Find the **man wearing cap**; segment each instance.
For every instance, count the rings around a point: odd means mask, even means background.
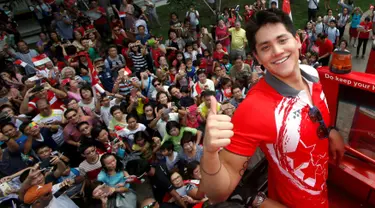
[[[42,208],[46,207],[53,208],[78,208],[78,207],[65,193],[60,196],[57,198],[52,194],[54,194],[60,189],[65,186],[70,186],[72,182],[70,181],[72,180],[67,180],[63,182],[58,184],[52,185],[52,183],[50,183],[42,185],[35,185],[28,189],[24,197],[24,201],[26,204],[30,204],[32,208]]]

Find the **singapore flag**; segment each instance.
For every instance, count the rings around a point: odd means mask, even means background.
[[[283,12],[284,12],[289,15],[291,20],[293,21],[291,11],[290,0],[283,0],[283,3],[282,8]]]

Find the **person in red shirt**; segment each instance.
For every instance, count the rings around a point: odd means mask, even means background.
[[[252,207],[284,207],[329,208],[326,182],[328,175],[328,155],[332,155],[335,160],[339,163],[344,154],[344,142],[338,131],[330,127],[330,117],[322,86],[319,81],[319,74],[313,67],[298,64],[301,43],[295,31],[291,20],[288,15],[279,10],[262,10],[254,14],[247,27],[247,32],[250,49],[257,61],[267,69],[266,76],[250,89],[245,99],[237,109],[232,118],[226,115],[218,115],[215,107],[217,103],[216,99],[211,96],[211,107],[206,123],[203,153],[200,163],[202,179],[199,187],[213,203],[226,200],[236,187],[248,166],[248,161],[259,145],[269,163],[268,176],[268,198],[263,192],[254,196]]]
[[[250,6],[246,4],[244,7],[245,9],[244,16],[246,24],[248,21],[249,23],[249,21],[251,17],[254,13],[254,10],[252,5]]]
[[[318,60],[322,65],[323,66],[328,66],[329,62],[330,56],[334,48],[334,46],[332,42],[326,37],[328,36],[324,34],[320,34],[317,36],[317,40],[315,44],[319,47],[319,56]]]
[[[50,104],[52,109],[59,109],[64,110],[64,105],[62,101],[60,100],[68,96],[65,92],[55,88],[51,87],[49,83],[44,83],[43,86],[37,86],[28,90],[25,95],[24,99],[21,104],[20,109],[20,113],[25,114],[26,114],[30,113],[34,111],[38,113],[39,113],[37,109],[36,102],[41,99],[45,99],[48,100],[49,104]],[[30,100],[31,96],[32,97],[34,98]]]
[[[102,16],[99,17],[99,18],[94,21],[94,25],[97,30],[101,36],[102,37],[107,37],[107,34],[110,28],[109,27],[106,17],[107,16],[106,11],[103,7],[98,6],[97,1],[93,0],[92,2],[91,0],[91,7],[90,11],[93,12],[97,13]]]
[[[362,55],[362,59],[364,59],[364,57],[366,50],[367,44],[370,37],[370,33],[372,30],[372,24],[369,17],[367,17],[366,16],[365,21],[361,22],[358,28],[357,29],[359,33],[358,40],[358,44],[356,58],[360,57],[359,56],[359,53],[362,45],[363,43]]]
[[[217,43],[216,41],[216,45],[215,50],[213,54],[213,58],[216,62],[217,61],[221,62],[224,55],[228,55],[227,49],[223,47],[222,43],[218,41]]]

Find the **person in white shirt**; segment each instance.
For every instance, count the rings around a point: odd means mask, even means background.
[[[197,72],[198,82],[195,83],[193,87],[192,97],[195,97],[201,94],[204,90],[215,91],[215,85],[213,81],[209,79],[207,79],[206,70],[204,69],[198,69]]]
[[[112,116],[110,112],[110,108],[113,106],[118,105],[120,105],[122,96],[118,94],[115,95],[116,98],[111,100],[108,96],[101,98],[100,103],[101,104],[100,111],[100,117],[102,120],[106,125],[107,126],[109,126],[109,124],[112,118]]]
[[[312,20],[315,21],[316,17],[316,15],[318,11],[319,0],[307,0],[308,4],[308,21]]]
[[[146,21],[140,18],[140,15],[139,15],[136,17],[137,19],[134,24],[135,25],[134,29],[135,27],[135,34],[138,34],[138,27],[142,25],[143,27],[144,25],[145,31],[145,35],[149,34],[148,33],[148,27]]]
[[[50,105],[46,99],[41,99],[36,102],[36,104],[37,108],[39,112],[40,113],[31,120],[36,123],[42,128],[42,127],[50,129],[52,132],[56,132],[52,135],[52,137],[58,146],[60,146],[64,143],[63,134],[63,129],[61,125],[61,124],[65,123],[63,113],[63,111],[59,109],[52,109]]]
[[[336,22],[335,20],[331,20],[329,24],[330,24],[330,25],[329,29],[328,27],[326,33],[328,38],[333,44],[334,46],[338,44],[339,42],[340,35],[340,31],[336,28]]]
[[[274,2],[276,3],[276,8],[279,8],[279,5],[278,0],[270,0],[269,3],[269,8],[272,8],[273,1]]]
[[[46,208],[44,207],[53,208],[60,208],[65,207],[74,208],[78,208],[78,206],[64,193],[59,196],[60,197],[55,197],[56,192],[58,192],[62,187],[71,185],[75,182],[74,181],[73,179],[68,179],[60,183],[53,185],[52,186],[52,182],[47,184],[41,185],[35,185],[28,189],[24,197],[24,202],[27,204],[31,204],[31,208]]]
[[[199,13],[196,9],[195,11],[194,5],[191,5],[190,8],[190,10],[186,12],[186,18],[189,19],[191,27],[192,30],[196,30],[196,29],[199,24]]]
[[[150,128],[157,129],[161,136],[162,139],[166,133],[166,123],[169,121],[179,121],[179,114],[177,113],[172,112],[172,111],[168,106],[163,104],[159,104],[156,109],[157,111],[156,118],[149,124]]]

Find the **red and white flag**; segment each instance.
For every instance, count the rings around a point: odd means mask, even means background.
[[[23,67],[26,67],[28,64],[25,62],[19,59],[15,61],[14,60],[14,64],[19,65]]]
[[[124,69],[124,75],[127,76],[131,75],[132,73],[130,69],[126,66]]]
[[[118,15],[119,13],[119,18],[125,18],[126,17],[126,13],[124,12],[119,12]]]
[[[102,85],[98,76],[98,72],[97,71],[94,67],[91,60],[86,52],[85,56],[88,63],[89,72],[91,79],[91,83],[92,87],[94,87],[100,94],[105,93],[105,90],[104,90]]]
[[[35,67],[43,65],[49,62],[51,62],[51,61],[47,55],[45,54],[41,54],[37,56],[32,58],[32,63],[33,61],[34,66],[37,66]]]
[[[283,0],[283,3],[282,8],[283,12],[289,15],[291,20],[293,21],[291,11],[290,0]]]

